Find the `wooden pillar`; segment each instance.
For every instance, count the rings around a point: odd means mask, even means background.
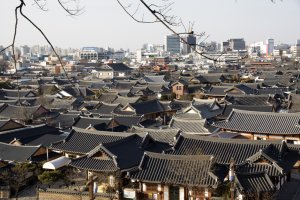
[[[89,188],[89,200],[94,200],[93,187],[93,183],[92,176],[88,184]]]

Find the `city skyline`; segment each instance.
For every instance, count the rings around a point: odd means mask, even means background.
[[[172,14],[181,18],[184,24],[188,26],[189,21],[195,22],[194,31],[198,32],[205,32],[209,37],[206,41],[216,41],[220,43],[230,38],[244,38],[247,44],[262,41],[268,38],[273,38],[276,44],[281,43],[295,44],[296,40],[300,38],[300,28],[296,26],[296,21],[300,16],[300,3],[295,0],[289,1],[278,1],[272,4],[270,1],[248,0],[220,2],[216,1],[201,0],[201,1],[190,0],[183,2],[175,2],[172,6]],[[165,35],[172,34],[163,25],[158,23],[152,24],[142,24],[134,22],[122,9],[116,2],[107,1],[103,2],[92,0],[88,2],[81,2],[81,5],[85,7],[83,14],[75,17],[66,16],[66,13],[53,2],[48,2],[47,6],[48,11],[44,12],[28,3],[24,11],[34,22],[42,28],[53,44],[55,46],[63,48],[80,48],[84,46],[111,47],[117,49],[122,48],[126,49],[128,48],[132,51],[141,48],[143,43],[163,44],[163,39]],[[44,45],[46,43],[38,31],[23,19],[19,16],[19,24],[16,45]],[[14,20],[14,8],[18,1],[13,2],[3,2],[0,10],[6,20],[3,20],[3,28],[0,39],[0,45],[7,46],[11,41],[13,36]],[[183,29],[177,29],[179,32]]]

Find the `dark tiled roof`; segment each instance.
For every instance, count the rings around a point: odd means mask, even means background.
[[[80,115],[81,114],[76,113],[72,114],[66,113],[62,113],[60,114],[54,119],[55,127],[58,127],[62,129],[67,128],[73,127],[72,126]]]
[[[4,92],[4,95],[8,97],[19,97],[17,96],[24,97],[33,97],[37,96],[33,90],[19,90],[19,93],[18,90],[11,90],[5,89],[1,89],[2,91],[0,92]]]
[[[175,110],[175,108],[179,110],[180,109],[184,109],[192,105],[190,104],[193,102],[189,101],[179,100],[174,99],[171,103],[171,105]]]
[[[90,131],[82,129],[74,128],[73,130],[65,140],[57,143],[53,143],[51,147],[53,149],[60,150],[66,152],[71,152],[81,154],[85,154],[92,150],[93,149],[101,143],[106,143],[116,141],[133,134],[129,133],[119,133],[115,132],[95,131]]]
[[[225,91],[226,93],[233,89],[236,89],[242,92],[243,93],[249,95],[247,94],[252,95],[257,94],[257,89],[254,89],[246,85],[242,84],[237,84],[239,85],[235,85],[230,88],[229,88],[226,90]]]
[[[81,169],[92,171],[98,171],[105,172],[103,171],[109,172],[113,172],[118,170],[120,168],[118,168],[113,160],[108,158],[109,159],[101,159],[90,157],[89,158],[86,154],[85,156],[80,157],[73,160],[71,162],[69,165],[76,168]]]
[[[129,105],[133,108],[135,109],[135,113],[140,115],[145,114],[156,113],[163,112],[165,111],[163,106],[161,104],[157,99],[153,99],[155,100],[150,100],[142,102],[136,103],[130,103]]]
[[[170,155],[161,154],[153,153],[146,152],[143,157],[139,167],[139,170],[131,172],[129,176],[131,179],[135,179],[140,180],[145,182],[160,183],[194,186],[207,187],[207,186],[216,187],[219,181],[223,181],[221,177],[217,177],[212,171],[216,166],[214,164],[213,156],[198,156],[200,155],[194,156]],[[224,175],[227,171],[226,168],[223,168]]]
[[[62,133],[57,129],[56,128],[46,125],[37,125],[39,126],[28,127],[12,130],[0,132],[0,141],[8,143],[15,139],[19,140],[22,144],[26,144],[33,140],[34,140],[46,134],[59,135]]]
[[[179,129],[168,129],[170,128],[164,129],[155,129],[143,128],[135,126],[134,126],[131,131],[134,133],[138,133],[145,132],[149,134],[154,140],[161,142],[172,144],[174,143],[174,138],[176,138],[177,137],[179,133]]]
[[[114,115],[113,118],[118,124],[123,125],[129,127],[138,125],[141,120],[142,117],[140,116],[129,116],[123,115],[125,116],[121,115]]]
[[[221,81],[221,76],[223,75],[217,74],[205,74],[200,75],[196,77],[194,77],[200,81],[200,83],[205,83],[203,84],[210,83],[220,83]]]
[[[1,110],[0,113],[0,118],[4,118],[21,119],[30,119],[38,117],[42,114],[49,112],[48,110],[41,106],[22,106],[6,105],[6,107]],[[39,112],[36,112],[41,108],[43,109]]]
[[[41,146],[17,146],[4,143],[0,142],[0,159],[4,160],[11,161],[23,162],[31,160],[31,158],[34,154],[40,147]]]
[[[25,143],[28,145],[41,145],[47,147],[48,147],[53,143],[64,140],[64,139],[68,136],[62,133],[60,134],[44,134],[39,137],[33,138],[31,139],[27,142]]]
[[[64,91],[73,96],[74,97],[82,97],[93,96],[96,94],[93,91],[85,87],[66,87],[62,89],[64,90],[62,91]]]
[[[225,118],[225,119],[229,116],[233,109],[244,110],[250,111],[263,112],[273,112],[273,106],[271,105],[236,105],[229,104],[225,105],[221,115],[218,117]]]
[[[174,147],[174,150],[170,152],[171,154],[182,155],[213,155],[218,163],[229,164],[231,159],[233,158],[236,164],[241,164],[245,162],[248,158],[257,153],[261,149],[265,149],[270,145],[274,145],[274,151],[276,150],[278,153],[283,151],[285,144],[284,142],[274,140],[262,141],[258,141],[239,139],[228,139],[207,137],[203,136],[191,135],[182,134],[178,139]]]
[[[198,112],[202,119],[207,119],[212,118],[218,115],[222,112],[223,109],[222,106],[217,103],[216,100],[196,99],[194,98],[193,102],[192,103],[192,108],[196,109]]]
[[[84,129],[92,127],[96,128],[98,130],[99,130],[98,128],[101,127],[101,130],[106,129],[106,126],[110,123],[112,122],[112,118],[96,118],[84,117],[80,116],[73,125],[73,127],[81,128]],[[102,125],[104,126],[101,126]]]
[[[121,170],[128,169],[138,166],[139,163],[147,146],[147,144],[145,144],[146,139],[135,134],[130,136],[129,136],[113,142],[107,143],[103,143],[100,148],[104,149],[106,153],[109,153],[112,157],[115,156],[115,158],[117,165]]]
[[[237,110],[233,110],[229,116],[225,121],[215,122],[213,126],[233,131],[245,132],[250,133],[272,134],[287,135],[285,134],[291,135],[295,134],[296,135],[300,135],[300,128],[299,123],[300,117],[300,113],[280,113],[260,112]]]
[[[111,103],[117,98],[117,93],[102,93],[100,97],[98,99],[100,102]]]
[[[114,84],[116,89],[121,90],[130,90],[132,86],[133,88],[134,84],[135,86],[137,82],[135,81],[115,81]]]
[[[122,104],[120,105],[124,106],[131,103],[135,103],[139,102],[141,98],[139,97],[126,97],[118,95],[116,99],[114,99],[113,103],[116,104]]]
[[[275,188],[274,184],[273,184],[268,175],[264,172],[265,173],[259,173],[241,174],[237,173],[236,175],[236,179],[238,186],[238,187],[243,193],[254,192],[259,193],[257,192],[262,192],[273,191]]]
[[[282,95],[285,93],[283,92],[288,92],[288,88],[260,88],[262,89],[258,89],[258,94],[261,95]]]
[[[269,102],[270,100],[270,96],[268,95],[236,95],[232,96],[230,95],[226,95],[224,100],[232,104],[237,105],[271,105]]]
[[[123,63],[108,63],[107,65],[113,69],[115,71],[132,71],[132,69],[128,67],[128,66]]]
[[[101,115],[112,115],[112,114],[114,110],[119,108],[120,106],[120,104],[112,104],[101,102],[103,103],[101,103],[96,107],[95,108],[95,109],[88,111],[91,113],[93,113]]]
[[[82,103],[79,109],[80,110],[84,108],[87,110],[91,110],[95,108],[95,107],[99,105],[100,102],[98,101],[86,101],[82,102]]]
[[[152,75],[154,76],[148,75],[146,75],[143,77],[146,82],[148,82],[161,83],[165,82],[164,77],[164,75],[156,75],[158,76]]]
[[[226,94],[225,90],[226,90],[230,87],[226,86],[213,86],[209,88],[210,89],[204,92],[204,93],[208,95],[217,96],[225,96]]]

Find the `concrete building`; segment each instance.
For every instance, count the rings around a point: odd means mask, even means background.
[[[296,58],[300,58],[300,40],[299,38],[296,42],[296,45],[292,46],[291,47],[291,52],[293,57]]]
[[[81,51],[80,52],[80,59],[85,60],[98,60],[99,58],[99,48],[95,47],[83,47]]]
[[[269,38],[265,41],[262,41],[253,43],[249,45],[249,53],[251,53],[256,52],[256,53],[261,55],[265,55],[269,56],[274,54],[274,47],[275,47],[274,43],[274,39]]]
[[[233,51],[236,51],[245,50],[246,47],[245,42],[243,38],[240,38],[236,39],[230,39],[228,40],[230,49]]]
[[[180,38],[178,36],[174,35],[168,35],[166,36],[165,37],[165,51],[169,52],[171,54],[180,54],[181,51],[180,46]]]
[[[189,44],[182,43],[182,54],[186,55],[187,54],[188,54],[192,52],[192,48],[196,46],[196,37],[193,35],[189,35],[184,38],[187,42]]]

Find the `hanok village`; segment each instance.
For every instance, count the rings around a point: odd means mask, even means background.
[[[299,73],[296,68],[279,66],[275,63],[268,64],[250,63],[243,68],[230,65],[204,73],[197,72],[191,63],[179,66],[173,63],[167,63],[163,65],[151,64],[134,69],[123,63],[92,63],[84,62],[66,67],[70,78],[60,75],[56,62],[47,64],[52,67],[48,69],[35,64],[33,68],[18,71],[16,75],[1,75],[0,108],[0,198],[17,197],[31,188],[36,199],[59,200],[67,199],[100,200],[122,199],[133,200],[181,200],[272,199],[285,195],[284,191],[295,181],[294,177],[299,176],[300,140],[300,114]],[[55,71],[51,71],[54,65]]]

